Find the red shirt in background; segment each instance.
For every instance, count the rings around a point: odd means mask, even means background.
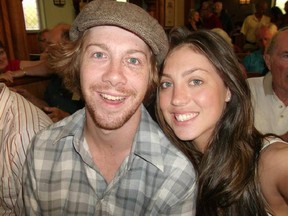
[[[21,70],[20,69],[20,60],[9,60],[8,63],[7,67],[5,69],[4,73],[10,70],[11,71]]]

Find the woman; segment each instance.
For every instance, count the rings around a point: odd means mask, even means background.
[[[4,80],[6,81],[13,82],[13,78],[17,78],[22,77],[26,75],[28,75],[27,72],[34,71],[47,71],[46,69],[45,62],[43,61],[29,61],[14,59],[16,60],[9,60],[7,56],[7,54],[1,41],[0,42],[0,80]]]
[[[170,138],[190,159],[198,173],[197,215],[201,216],[210,215],[267,215],[265,205],[259,187],[259,178],[257,173],[258,163],[264,137],[253,126],[253,114],[250,97],[250,93],[237,59],[231,47],[221,36],[211,31],[200,30],[190,35],[170,50],[164,63],[160,81],[157,103],[157,118],[164,131]]]
[[[196,31],[202,28],[202,22],[200,18],[200,15],[198,11],[194,9],[191,9],[189,13],[189,17],[188,19],[189,23],[187,25],[188,30],[192,31]]]

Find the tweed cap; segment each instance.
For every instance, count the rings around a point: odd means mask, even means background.
[[[158,21],[148,14],[146,11],[134,4],[125,2],[118,2],[114,0],[94,0],[87,4],[81,11],[74,21],[70,30],[70,39],[73,41],[77,40],[85,30],[95,26],[108,25],[117,26],[127,30],[135,34],[143,40],[149,46],[156,57],[159,66],[163,61],[168,51],[168,40],[165,32],[162,26],[158,22]]]

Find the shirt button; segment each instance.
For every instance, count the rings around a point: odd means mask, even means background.
[[[283,108],[283,106],[281,104],[279,108]]]
[[[285,116],[281,115],[280,117],[283,118]]]

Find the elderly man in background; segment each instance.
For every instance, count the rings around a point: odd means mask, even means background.
[[[264,58],[269,71],[264,77],[251,78],[247,79],[249,85],[252,93],[252,101],[255,111],[255,126],[261,133],[274,133],[282,137],[286,141],[288,141],[288,39],[288,27],[281,29],[275,34],[265,52]]]
[[[270,42],[273,36],[277,31],[277,27],[275,24],[271,23],[270,25],[266,26],[267,25],[262,25],[257,28],[256,33],[256,41],[258,48],[258,49],[249,54],[250,55],[245,56],[242,62],[248,74],[248,78],[250,76],[261,76],[265,75],[268,71],[263,55],[264,55],[265,50]]]
[[[251,15],[249,15],[245,18],[240,31],[244,36],[245,38],[245,43],[243,47],[243,50],[248,52],[253,51],[254,51],[258,48],[256,44],[256,29],[261,25],[268,25],[272,22],[269,16],[265,15],[269,6],[266,0],[258,0],[255,5],[255,13]]]
[[[19,93],[35,105],[46,112],[53,122],[56,122],[70,115],[80,109],[83,108],[84,104],[79,95],[76,95],[69,91],[64,85],[62,81],[62,74],[50,68],[46,70],[38,71],[27,70],[25,76],[35,76],[50,77],[50,81],[44,93],[44,99],[36,97],[25,89],[18,89],[17,92]],[[48,45],[42,55],[42,59],[47,59],[49,52],[50,46],[69,42],[69,30],[72,25],[65,23],[59,23],[49,31],[47,37],[47,41],[46,41]],[[19,77],[21,74],[18,75],[16,71],[15,76]]]

